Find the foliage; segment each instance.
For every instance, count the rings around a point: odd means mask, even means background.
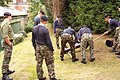
[[[49,22],[51,22],[52,24],[53,20],[52,21],[53,17],[51,11],[52,8],[50,7],[51,3],[51,1],[41,0],[31,0],[29,1],[30,5],[29,14],[30,12],[29,20],[33,20],[36,15],[37,15],[39,10],[41,10],[45,11],[47,16],[48,16],[49,20]],[[46,7],[45,8],[45,6],[46,6]]]
[[[24,41],[24,37],[22,33],[18,33],[20,34],[14,34],[14,38],[13,45],[15,45],[23,41]]]
[[[25,32],[27,33],[31,32],[34,26],[34,24],[32,20],[31,20],[29,21],[28,22],[28,23],[26,27],[25,28]]]
[[[96,33],[103,33],[106,29],[107,31],[107,27],[105,26],[109,26],[105,23],[104,16],[106,14],[108,14],[113,15],[111,16],[117,19],[119,19],[119,15],[120,15],[117,9],[118,4],[120,0],[114,1],[115,0],[110,1],[112,0],[68,0],[69,2],[69,4],[62,13],[64,24],[64,25],[68,26],[72,26],[74,29],[79,30],[79,26],[82,26],[86,24],[90,26],[91,26],[91,27],[94,31]]]
[[[12,1],[13,0],[0,0],[0,6],[8,6],[8,3]]]

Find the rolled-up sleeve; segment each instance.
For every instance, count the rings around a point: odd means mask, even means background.
[[[3,26],[2,29],[2,34],[3,38],[9,37],[8,36],[8,31],[9,25],[7,24]]]

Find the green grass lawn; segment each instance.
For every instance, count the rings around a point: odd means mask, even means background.
[[[120,80],[120,59],[119,59],[115,57],[117,56],[110,52],[109,51],[110,48],[106,47],[104,43],[107,38],[106,36],[105,36],[100,39],[96,41],[95,42],[95,56],[96,60],[94,62],[90,62],[89,59],[89,52],[87,48],[87,64],[83,64],[79,61],[81,61],[81,58],[80,49],[76,49],[76,54],[78,59],[79,58],[80,60],[74,63],[73,63],[70,58],[66,53],[64,59],[64,61],[60,61],[60,50],[56,48],[55,43],[55,38],[53,34],[54,33],[50,33],[50,36],[52,40],[54,46],[55,52],[54,50],[55,63],[55,67],[56,77],[61,80]],[[14,69],[16,71],[15,73],[10,75],[10,77],[14,78],[14,80],[39,80],[37,79],[36,70],[36,63],[34,54],[34,50],[32,46],[31,39],[31,33],[29,33],[27,38],[21,43],[17,45],[14,46],[14,48],[11,62],[10,63],[10,69]],[[45,63],[45,61],[43,65],[44,73],[44,74],[47,78],[47,80],[49,80],[48,75],[47,69]],[[1,66],[0,67],[1,68],[3,60],[3,52],[1,52],[0,55],[0,62]],[[94,35],[94,37],[98,37],[100,35]],[[0,73],[0,77],[1,76],[3,75],[1,74]],[[0,72],[1,73],[1,69]]]

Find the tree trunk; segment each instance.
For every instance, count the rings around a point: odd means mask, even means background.
[[[57,15],[60,14],[60,0],[53,0],[53,19],[55,20]]]

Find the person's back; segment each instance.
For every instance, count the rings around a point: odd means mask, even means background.
[[[36,44],[43,45],[47,45],[52,51],[53,49],[53,48],[52,44],[50,40],[49,33],[48,29],[47,29],[44,25],[40,24],[38,25],[35,27],[34,27],[32,32],[37,35],[33,35],[35,36],[34,40],[35,38],[36,43],[34,43],[34,44],[38,43]]]
[[[84,27],[79,30],[77,35],[78,39],[81,39],[81,36],[85,33],[91,33],[91,29],[87,27]]]
[[[75,30],[70,27],[69,27],[65,29],[64,29],[63,33],[61,37],[61,55],[60,53],[61,61],[63,61],[65,59],[63,58],[65,53],[65,49],[64,49],[66,45],[67,41],[69,43],[72,57],[72,62],[74,62],[80,60],[76,58],[74,46],[75,46],[75,42],[77,42],[77,38]],[[75,37],[75,41],[73,38],[73,34]]]
[[[116,29],[115,28],[119,26],[120,26],[120,21],[119,21],[115,19],[111,19],[110,22],[110,28]]]
[[[55,78],[54,63],[54,58],[53,54],[54,56],[53,51],[54,51],[51,40],[49,34],[49,32],[45,25],[47,23],[48,19],[46,16],[41,16],[41,23],[34,27],[32,31],[32,40],[33,46],[35,50],[37,65],[36,66],[37,70],[36,68],[38,79],[41,80],[46,80],[46,77],[43,77],[44,72],[42,68],[43,63],[43,59],[45,59],[46,65],[48,69],[48,72],[50,80],[58,80]]]
[[[65,29],[64,28],[63,34],[66,33],[73,35],[74,35],[75,31],[75,30],[70,27],[69,27]]]
[[[40,16],[38,15],[36,15],[34,19],[34,26],[37,26],[40,22]]]

